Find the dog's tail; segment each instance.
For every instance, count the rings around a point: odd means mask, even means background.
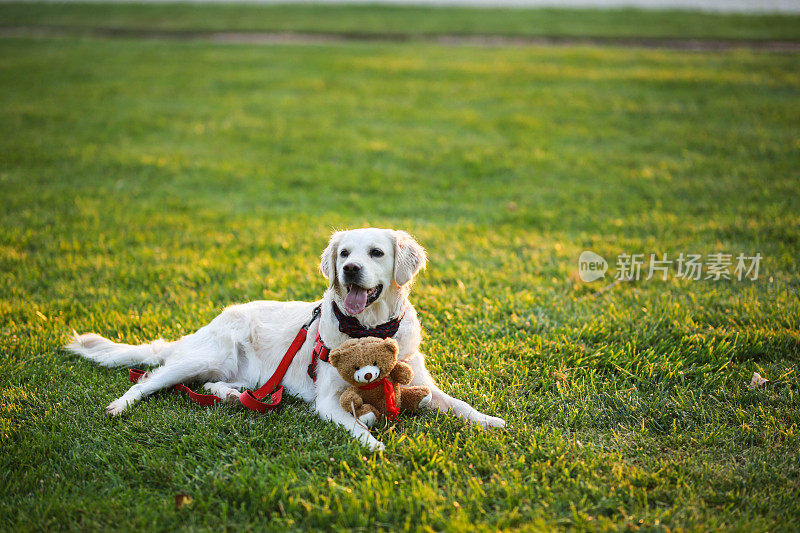
[[[135,345],[116,343],[101,336],[93,333],[79,335],[75,333],[70,343],[66,345],[65,349],[105,366],[112,367],[127,366],[140,364],[151,365],[158,365],[163,363],[170,352],[169,348],[173,344],[159,339],[150,343]]]

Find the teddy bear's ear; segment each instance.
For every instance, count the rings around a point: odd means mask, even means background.
[[[384,353],[389,357],[393,359],[397,358],[399,352],[399,348],[397,343],[394,339],[388,338],[381,343],[381,348]]]

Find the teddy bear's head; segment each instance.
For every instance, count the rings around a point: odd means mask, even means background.
[[[329,361],[338,371],[344,380],[353,385],[362,385],[374,382],[388,376],[397,363],[398,345],[393,339],[382,339],[374,337],[368,337],[360,339],[349,339],[337,348],[330,352]]]

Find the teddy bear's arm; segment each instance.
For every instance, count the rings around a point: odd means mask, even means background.
[[[358,410],[363,404],[363,400],[356,390],[352,386],[343,392],[340,398],[340,404],[345,411],[350,412],[354,410]]]
[[[401,385],[405,385],[411,382],[414,374],[412,369],[407,363],[403,362],[398,362],[394,368],[390,373],[390,377],[397,383]]]

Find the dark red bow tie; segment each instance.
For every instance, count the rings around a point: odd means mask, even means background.
[[[384,339],[394,336],[397,332],[403,316],[393,318],[388,321],[373,328],[366,328],[354,317],[346,315],[340,311],[335,302],[332,302],[333,311],[339,324],[339,331],[347,335],[352,338],[376,337]]]

